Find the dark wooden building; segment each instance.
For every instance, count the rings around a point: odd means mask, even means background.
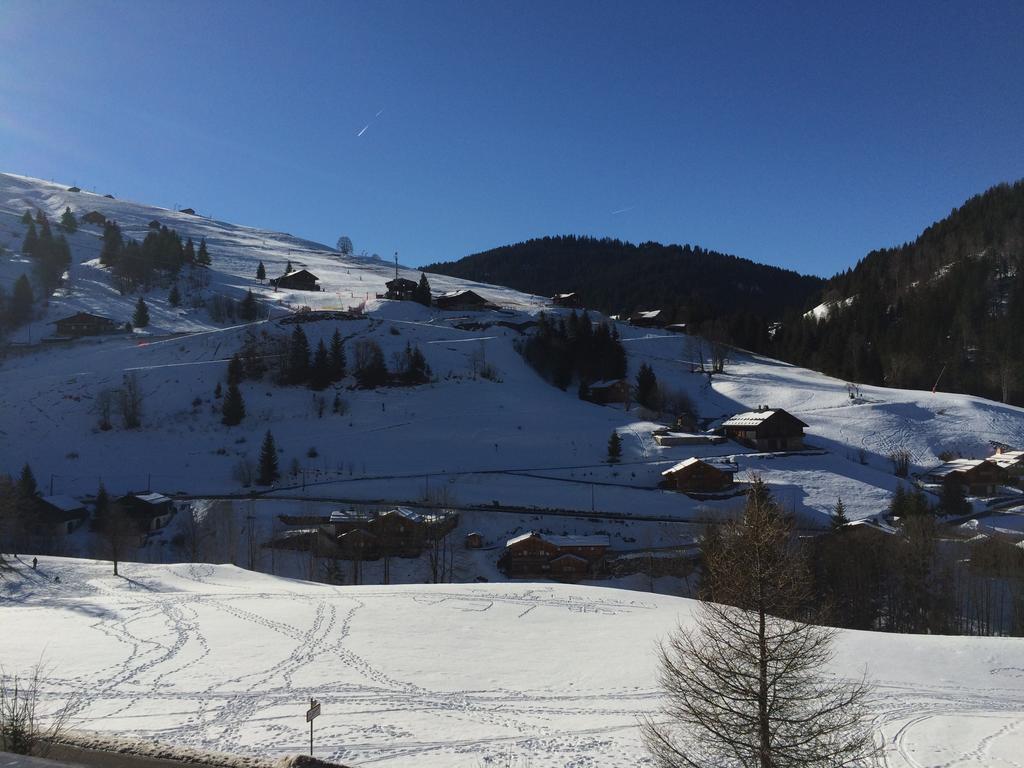
[[[629,403],[631,394],[629,382],[624,379],[614,379],[591,383],[581,389],[581,398],[591,402],[603,405],[615,403]]]
[[[467,290],[454,291],[438,295],[433,298],[433,303],[437,308],[452,311],[468,311],[497,309],[495,305],[475,292],[467,289]]]
[[[175,511],[173,502],[170,498],[159,493],[151,492],[129,493],[113,501],[115,508],[133,522],[139,532],[144,534],[158,530],[166,526],[173,516]]]
[[[106,334],[118,331],[121,326],[115,321],[109,318],[85,312],[78,312],[73,315],[56,320],[51,323],[56,326],[57,335],[67,337],[77,337]]]
[[[88,517],[88,512],[83,504],[74,498],[56,495],[52,496],[39,497],[36,501],[36,508],[33,522],[37,533],[61,536],[69,534],[78,528]]]
[[[331,558],[341,557],[341,550],[338,539],[322,529],[318,528],[304,528],[282,531],[261,545],[263,548],[270,549],[291,551],[310,552],[316,557]]]
[[[507,540],[505,550],[498,562],[499,569],[506,575],[513,578],[550,578],[569,581],[575,581],[598,572],[610,545],[610,538],[605,535],[559,536],[530,532]]]
[[[321,289],[318,283],[319,278],[312,273],[305,269],[299,269],[287,273],[279,277],[270,280],[271,285],[277,288],[291,290],[314,291],[320,291]]]
[[[725,436],[743,445],[765,451],[785,451],[802,449],[806,424],[783,409],[766,409],[736,414],[722,423],[722,431]]]
[[[414,281],[406,278],[396,277],[386,282],[387,291],[384,297],[391,300],[404,301],[413,300],[418,284]]]
[[[562,293],[554,295],[551,300],[553,305],[558,307],[571,308],[577,309],[582,307],[582,304],[577,293],[573,292],[571,293]]]
[[[106,217],[98,211],[94,210],[83,215],[81,219],[82,222],[87,224],[99,226],[104,226],[106,222]]]
[[[662,487],[681,492],[712,493],[729,489],[734,485],[735,467],[707,462],[695,457],[691,457],[662,472]]]
[[[482,533],[474,531],[466,534],[464,542],[465,548],[470,549],[479,549],[483,547],[484,543],[484,538]]]
[[[194,215],[197,213],[196,212],[193,208],[189,207],[188,208],[184,208],[179,211],[181,213],[190,215]]]
[[[668,311],[657,309],[659,310],[643,310],[635,312],[630,316],[629,324],[640,327],[652,327],[661,328],[668,324],[670,319]]]
[[[943,485],[958,485],[964,488],[965,493],[976,496],[991,496],[996,494],[998,486],[1006,484],[1009,478],[1007,471],[993,460],[955,459],[931,470],[925,476],[926,481]]]
[[[1007,481],[1019,486],[1024,484],[1024,450],[1016,450],[1014,451],[1002,451],[989,458],[989,461],[993,462],[1006,471],[1007,475]]]

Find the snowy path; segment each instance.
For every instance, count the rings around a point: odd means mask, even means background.
[[[0,622],[16,630],[0,636],[0,655],[8,666],[28,666],[38,657],[39,648],[24,637],[47,637],[45,656],[54,665],[46,687],[52,694],[85,690],[78,727],[125,732],[181,745],[273,756],[301,750],[306,734],[302,715],[308,696],[315,695],[325,706],[316,731],[320,753],[350,764],[448,766],[501,765],[508,754],[535,767],[643,765],[636,726],[636,717],[657,707],[652,645],[680,619],[686,621],[693,604],[685,600],[616,590],[552,585],[498,584],[333,588],[253,574],[228,566],[193,565],[167,566],[124,565],[129,580],[111,577],[108,564],[44,558],[37,574],[19,566],[19,577],[3,581]],[[879,684],[877,711],[889,767],[1022,765],[1024,739],[1024,640],[918,637],[847,632],[840,635],[838,675],[854,676],[865,663]],[[60,585],[46,580],[60,574]]]

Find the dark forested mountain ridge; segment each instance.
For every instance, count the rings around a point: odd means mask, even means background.
[[[824,283],[822,279],[693,246],[646,242],[638,245],[613,239],[569,235],[534,239],[485,251],[451,262],[433,264],[424,268],[430,272],[501,285],[540,295],[577,292],[585,306],[611,313],[627,313],[648,309],[666,309],[677,322],[699,322],[739,311],[777,319],[789,308],[803,309],[817,296]]]
[[[793,362],[859,382],[911,388],[931,388],[975,394],[1018,404],[1024,403],[1024,181],[999,185],[971,199],[925,230],[914,242],[868,254],[855,267],[834,277],[824,289],[825,300],[837,302],[822,320],[790,314],[765,351]]]

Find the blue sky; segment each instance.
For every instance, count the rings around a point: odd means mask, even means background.
[[[413,266],[536,236],[566,233],[690,243],[810,273],[832,275],[874,248],[904,242],[975,193],[1024,173],[1024,3],[927,3],[359,2],[4,2],[0,2],[0,170],[54,179],[150,204],[188,206],[225,220],[277,229],[331,244],[347,233],[359,250],[399,256]]]

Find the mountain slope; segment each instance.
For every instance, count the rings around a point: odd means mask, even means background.
[[[790,316],[772,343],[757,347],[767,353],[838,376],[864,382],[925,389],[938,382],[940,389],[976,394],[1016,403],[1024,402],[1024,254],[1024,180],[1000,185],[970,199],[944,219],[927,228],[914,242],[868,254],[855,267],[831,279],[823,292],[833,310],[818,312],[822,320]]]
[[[777,316],[790,307],[802,308],[824,283],[821,279],[688,245],[663,245],[651,242],[636,245],[617,240],[570,236],[535,239],[467,256],[457,261],[426,266],[428,272],[495,283],[542,295],[576,291],[587,307],[613,313],[630,313],[639,309],[670,308],[677,322],[694,322],[733,311],[739,305],[752,314]]]

